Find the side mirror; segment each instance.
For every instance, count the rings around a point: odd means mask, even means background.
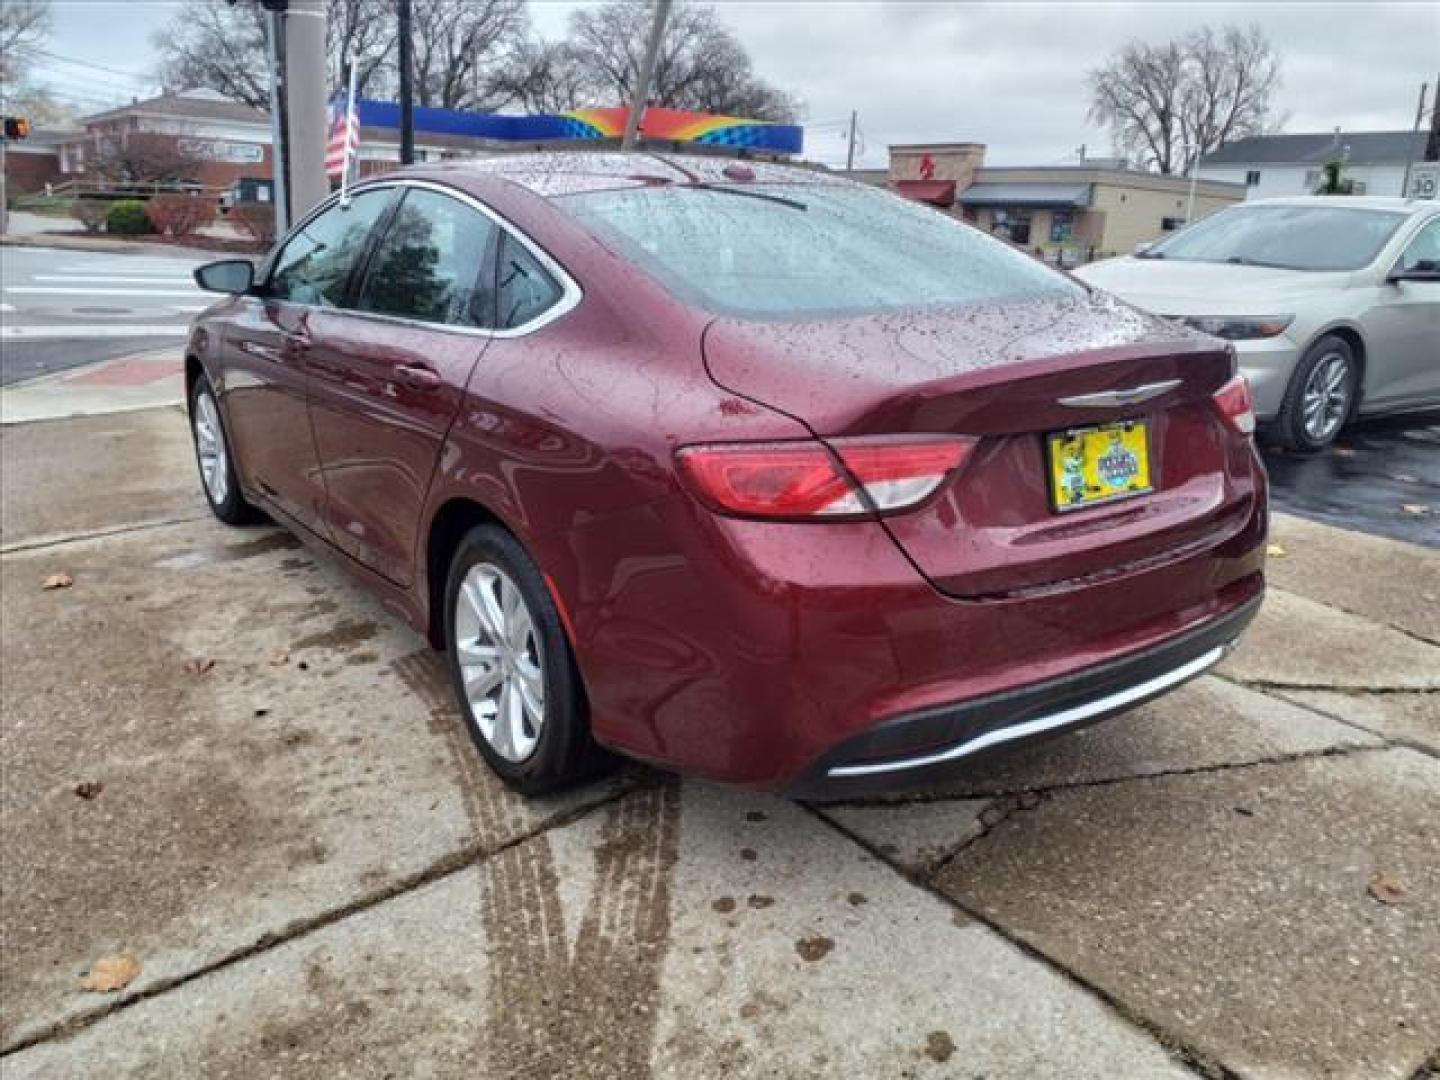
[[[254,285],[255,271],[253,263],[247,259],[227,259],[209,263],[199,267],[194,271],[194,279],[202,289],[213,292],[240,295],[248,293]]]
[[[1149,251],[1154,245],[1154,241],[1147,241],[1136,244],[1132,250],[1132,255],[1141,255]]]

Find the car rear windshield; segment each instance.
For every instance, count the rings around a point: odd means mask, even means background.
[[[1155,258],[1265,266],[1306,271],[1352,271],[1371,263],[1405,218],[1403,213],[1381,210],[1319,206],[1279,206],[1234,207],[1216,214],[1150,248],[1144,255]]]
[[[1082,288],[1036,260],[944,214],[886,193],[855,186],[745,184],[731,187],[676,186],[587,193],[565,198],[564,205],[591,232],[626,255],[679,296],[718,313],[750,318],[805,318],[957,305],[1036,295],[1076,295]]]

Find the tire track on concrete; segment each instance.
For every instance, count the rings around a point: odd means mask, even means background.
[[[487,1007],[478,1042],[489,1074],[508,1077],[648,1078],[659,1005],[660,973],[670,940],[671,873],[678,849],[680,799],[678,783],[667,781],[636,791],[607,805],[594,855],[594,883],[581,917],[573,949],[569,944],[557,864],[548,836],[543,833],[503,852],[482,867],[479,906],[488,948]],[[467,819],[480,839],[514,828],[517,801],[483,765],[459,713],[441,656],[428,651],[404,657],[393,665],[402,679],[429,706],[431,729],[442,736],[455,768]]]

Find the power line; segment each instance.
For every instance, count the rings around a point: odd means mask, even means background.
[[[31,46],[16,50],[24,56],[41,57],[57,62],[88,68],[152,85],[155,81],[152,76],[144,75],[131,71],[125,71],[88,61],[56,54],[36,47]]]

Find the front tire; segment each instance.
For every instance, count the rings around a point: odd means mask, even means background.
[[[237,525],[253,523],[262,519],[260,512],[245,500],[241,492],[232,453],[217,400],[207,376],[200,374],[192,388],[190,402],[190,421],[203,490],[208,504],[217,518],[226,524]]]
[[[1315,453],[1325,449],[1335,441],[1354,410],[1360,383],[1360,370],[1351,345],[1340,336],[1327,335],[1316,342],[1305,354],[1292,375],[1285,399],[1273,428],[1273,437],[1281,446],[1304,453]]]
[[[604,758],[590,737],[587,702],[566,633],[540,570],[513,536],[496,526],[478,526],[464,536],[452,561],[445,592],[445,631],[448,660],[457,699],[470,736],[491,770],[513,789],[534,796],[569,786],[591,775]]]

